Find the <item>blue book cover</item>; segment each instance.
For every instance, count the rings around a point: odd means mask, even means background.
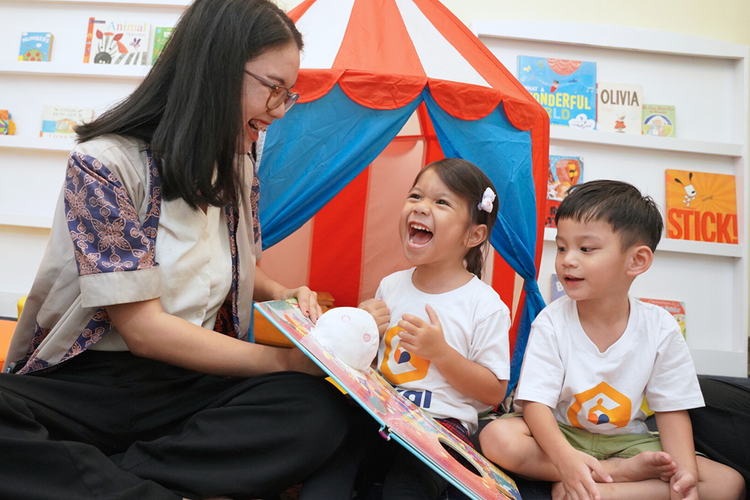
[[[596,63],[580,61],[524,56],[518,56],[518,79],[531,94],[545,109],[549,115],[551,124],[591,130],[595,129],[596,119]]]
[[[50,32],[22,32],[18,61],[50,61],[50,52],[53,36]]]

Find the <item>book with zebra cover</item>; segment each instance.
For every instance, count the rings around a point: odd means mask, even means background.
[[[89,21],[83,62],[97,64],[138,65],[149,65],[149,56],[150,24],[146,22],[103,19],[91,17]]]

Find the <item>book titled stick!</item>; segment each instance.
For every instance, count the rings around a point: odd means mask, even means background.
[[[676,239],[734,244],[738,244],[738,228],[735,177],[730,175],[667,169],[666,174],[666,232],[668,238]]]

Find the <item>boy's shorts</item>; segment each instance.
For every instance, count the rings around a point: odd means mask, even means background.
[[[594,433],[583,429],[558,422],[560,430],[573,448],[588,454],[599,460],[604,460],[615,457],[620,458],[631,458],[645,451],[652,451],[656,452],[663,451],[659,436],[651,433],[639,434],[632,434],[610,435]]]
[[[557,422],[561,432],[574,449],[584,452],[599,460],[605,460],[609,458],[631,458],[645,451],[652,451],[656,452],[663,451],[658,433],[608,435],[594,433],[584,429]],[[512,412],[503,415],[498,418],[523,417],[521,413]]]

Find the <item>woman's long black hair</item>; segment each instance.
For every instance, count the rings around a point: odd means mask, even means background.
[[[268,0],[196,0],[183,14],[158,60],[139,87],[127,98],[92,122],[76,127],[79,142],[85,142],[105,134],[116,134],[139,139],[149,144],[157,161],[162,181],[164,200],[183,198],[194,209],[200,204],[220,206],[242,197],[243,170],[235,167],[236,152],[241,151],[244,140],[241,106],[245,64],[268,50],[294,43],[300,50],[303,45],[301,34],[284,12]]]

